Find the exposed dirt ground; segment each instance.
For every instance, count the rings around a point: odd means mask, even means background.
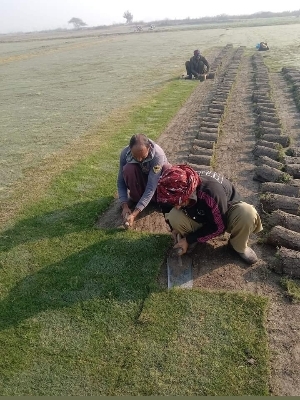
[[[273,395],[282,396],[300,396],[300,328],[300,305],[291,303],[285,296],[280,283],[281,276],[276,274],[269,269],[274,260],[276,249],[259,243],[258,236],[252,235],[250,245],[259,255],[259,261],[250,267],[226,249],[228,237],[226,234],[203,245],[198,245],[192,254],[193,262],[193,286],[212,290],[219,289],[233,291],[245,291],[269,297],[270,304],[267,319],[267,328],[271,358],[270,390]],[[252,151],[255,145],[255,119],[251,97],[253,90],[253,68],[250,56],[243,54],[240,60],[239,68],[228,98],[222,125],[222,130],[217,142],[215,170],[223,174],[235,183],[237,188],[247,202],[255,205],[263,217],[259,202],[259,183],[253,180],[253,171],[255,167],[255,161]],[[165,150],[170,162],[174,164],[186,162],[199,127],[200,121],[207,111],[207,106],[218,84],[222,78],[229,58],[224,59],[215,80],[208,80],[199,84],[192,95],[162,134],[158,142]],[[284,79],[280,73],[269,74],[270,84],[273,90],[273,98],[284,129],[297,142],[300,117]],[[152,232],[169,232],[161,214],[157,211],[149,208],[147,212],[143,212],[134,229]],[[115,227],[121,225],[120,212],[116,201],[110,209],[99,221],[100,227]],[[159,278],[162,285],[167,285],[166,266],[164,265]]]

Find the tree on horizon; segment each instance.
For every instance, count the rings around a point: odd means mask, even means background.
[[[126,23],[131,23],[133,20],[133,16],[128,10],[124,12],[123,17],[124,18],[126,19]]]
[[[73,24],[74,28],[74,29],[78,29],[84,26],[88,26],[87,25],[86,23],[82,21],[82,19],[74,17],[67,22]]]

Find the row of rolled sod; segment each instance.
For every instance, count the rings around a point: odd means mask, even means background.
[[[286,274],[300,279],[300,148],[298,144],[300,137],[291,139],[283,129],[276,107],[275,103],[272,99],[272,89],[270,83],[268,70],[260,53],[252,56],[254,72],[254,87],[252,96],[253,108],[256,118],[256,144],[253,152],[256,162],[253,179],[260,182],[260,198],[261,208],[266,228],[266,242],[276,248],[276,256],[273,263],[270,267],[279,273]],[[293,81],[296,86],[291,89],[295,92],[294,98],[297,99],[298,91],[300,100],[300,71],[293,72],[293,79],[289,70],[283,68],[282,72],[289,81]]]

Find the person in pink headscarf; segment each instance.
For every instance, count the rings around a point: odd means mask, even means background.
[[[181,249],[183,254],[197,243],[203,243],[222,234],[226,231],[230,233],[229,246],[245,261],[249,264],[253,264],[259,260],[256,254],[248,245],[249,235],[263,230],[260,217],[253,206],[243,201],[230,181],[218,173],[211,171],[196,171],[187,165],[176,165],[164,171],[159,180],[157,187],[157,201],[163,206],[172,206],[171,210],[164,215],[172,230],[172,235],[181,234],[181,239],[175,244],[174,249]]]

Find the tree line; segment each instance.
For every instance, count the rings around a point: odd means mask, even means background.
[[[241,19],[254,19],[263,18],[286,17],[300,17],[300,9],[295,11],[271,12],[265,11],[252,14],[248,15],[232,15],[222,14],[215,16],[210,17],[192,18],[188,17],[185,19],[176,20],[172,20],[167,18],[163,20],[159,21],[154,21],[157,26],[162,26],[178,24],[185,23],[191,24],[198,23],[226,22],[230,22],[237,21]],[[75,30],[88,25],[80,18],[74,17],[67,22],[73,24]],[[128,10],[123,13],[123,18],[126,19],[126,24],[129,24],[133,22],[133,14]]]

